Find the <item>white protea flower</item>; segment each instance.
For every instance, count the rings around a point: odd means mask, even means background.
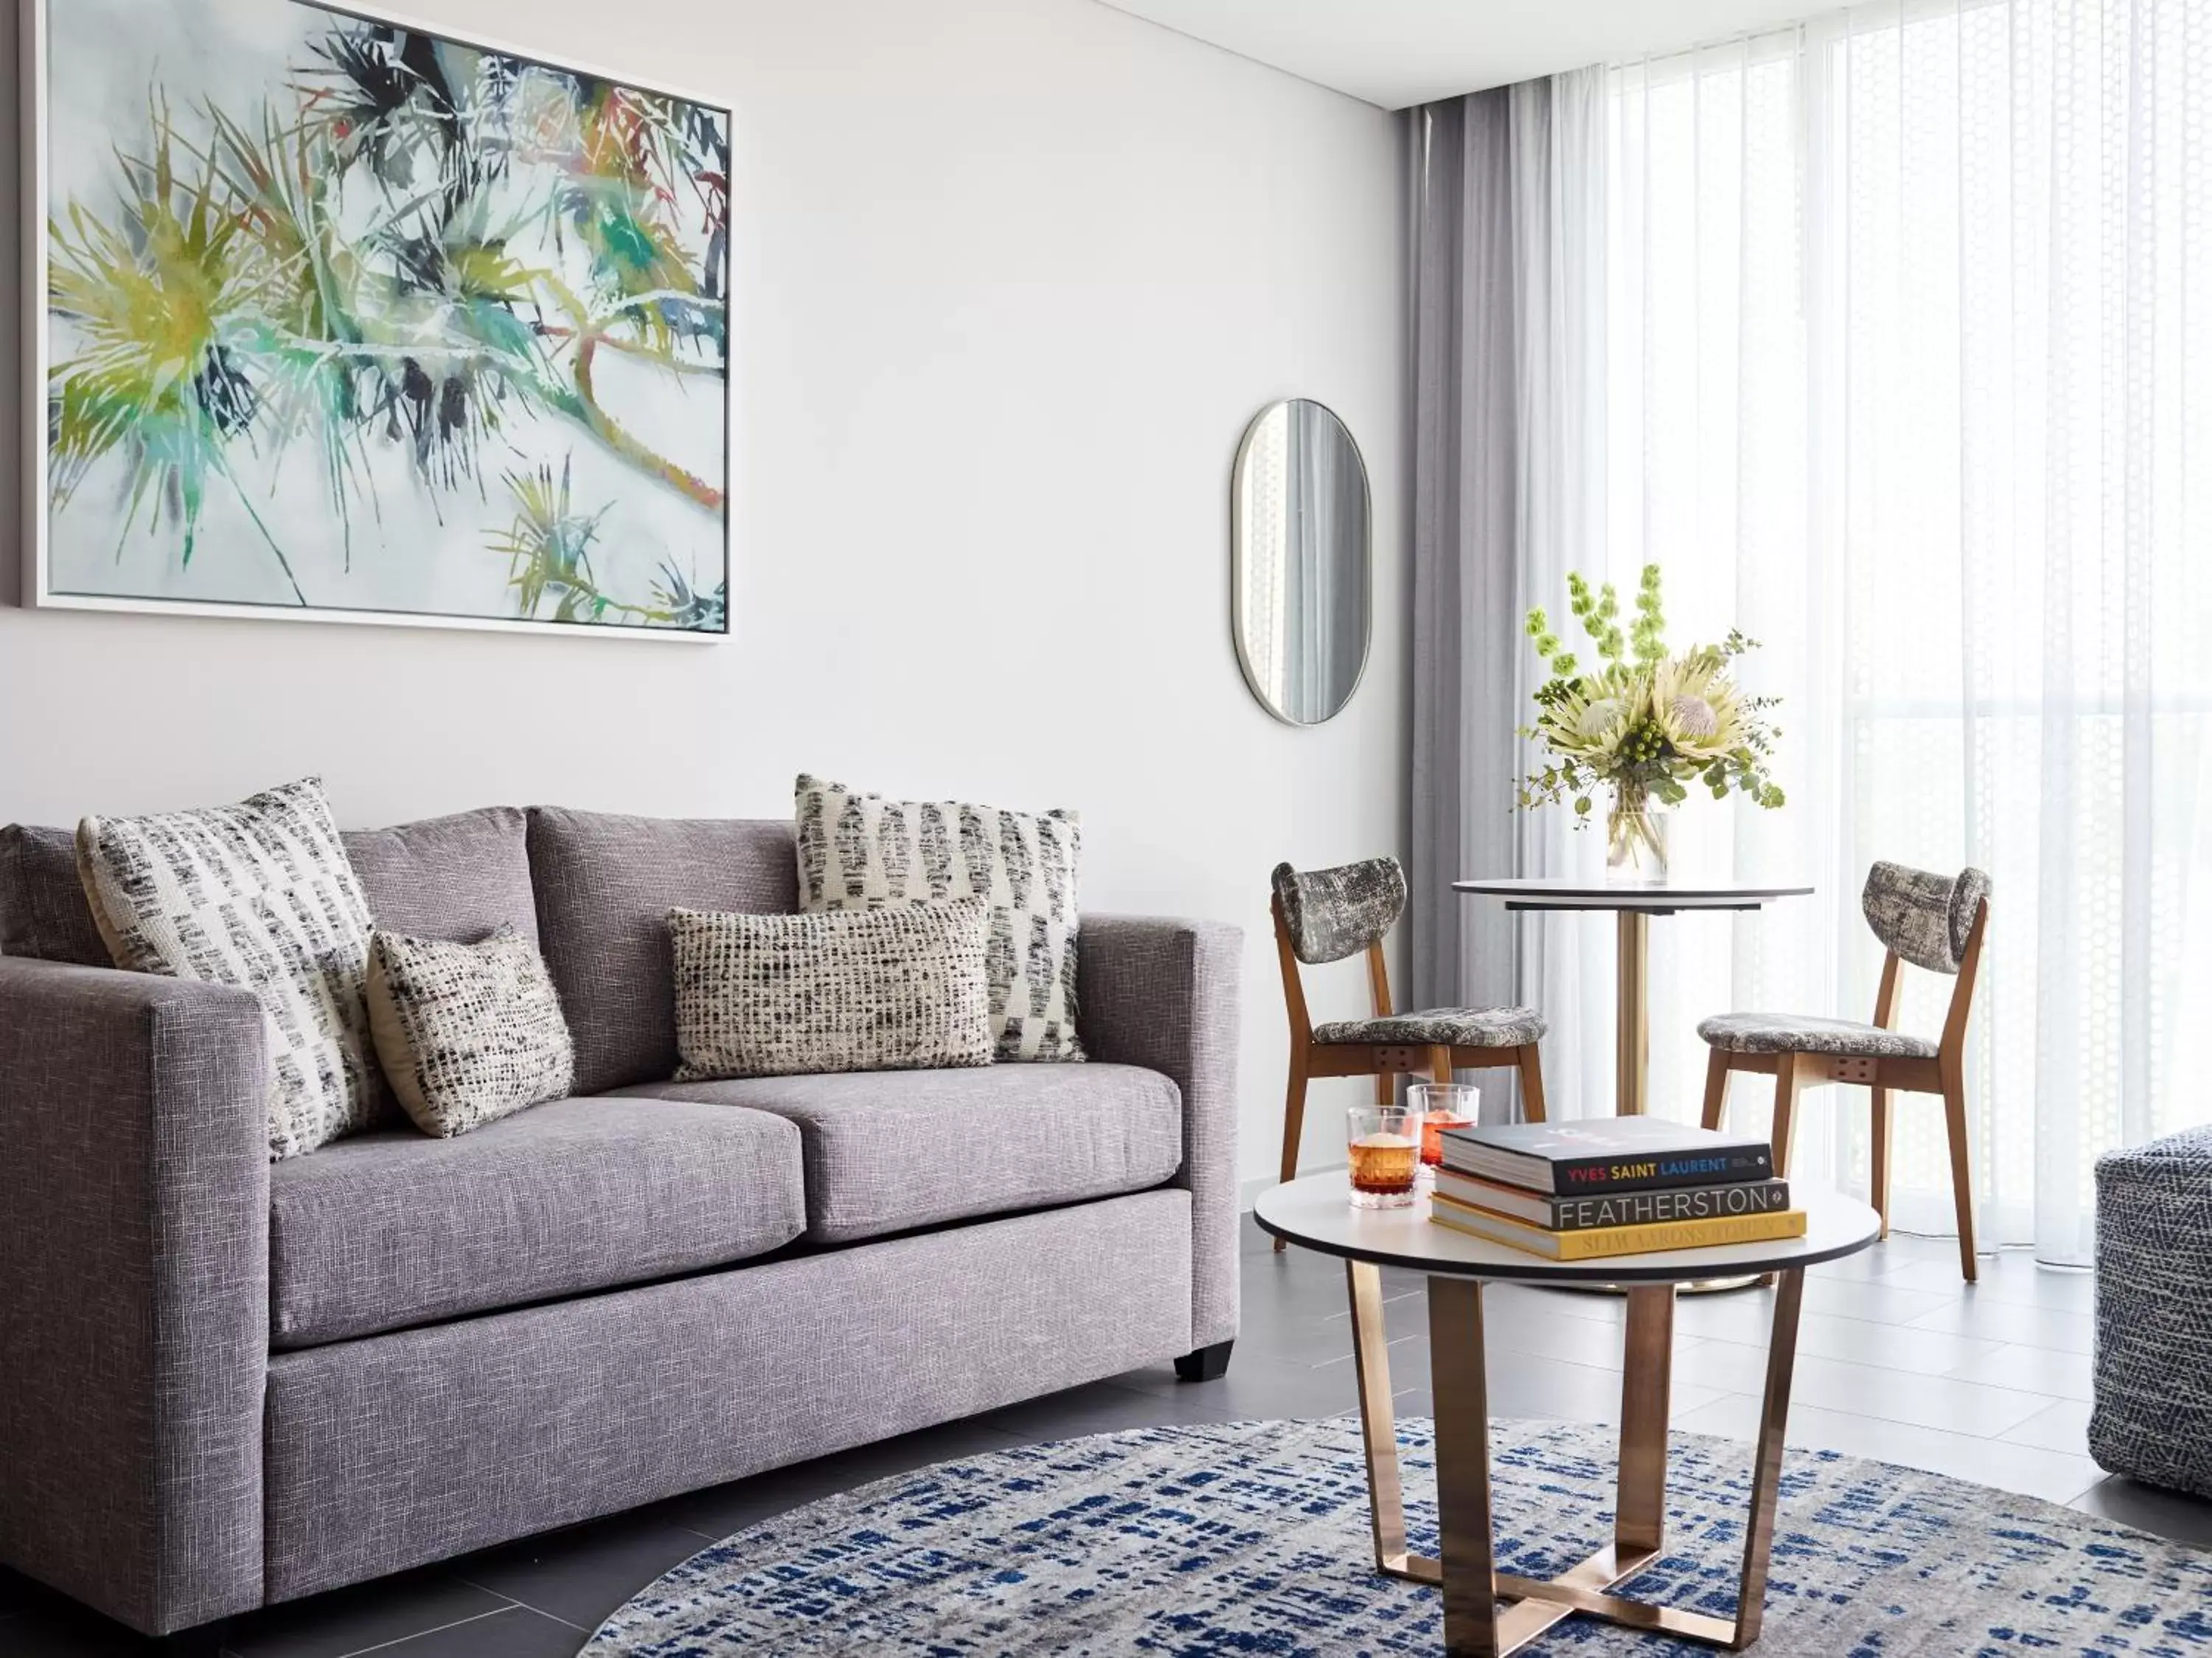
[[[1741,710],[1739,695],[1727,673],[1724,660],[1711,653],[1697,653],[1660,664],[1655,677],[1653,703],[1655,717],[1674,751],[1686,760],[1704,761],[1724,756],[1742,740]]]
[[[1668,705],[1675,723],[1684,735],[1694,740],[1708,740],[1718,732],[1719,720],[1711,703],[1703,696],[1690,692],[1682,692],[1671,697]]]
[[[1601,739],[1623,720],[1626,712],[1625,704],[1618,698],[1601,696],[1587,704],[1575,721],[1574,728],[1577,735],[1587,741],[1595,742]]]

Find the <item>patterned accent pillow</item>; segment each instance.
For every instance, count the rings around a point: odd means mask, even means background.
[[[385,1102],[372,1054],[363,994],[371,917],[319,778],[311,778],[225,807],[131,819],[87,817],[77,829],[77,865],[96,924],[118,968],[244,988],[257,996],[267,1018],[274,1070],[269,1104],[269,1141],[272,1160],[305,1153],[374,1121]]]
[[[377,931],[370,946],[366,995],[375,1050],[387,1078],[410,1119],[427,1134],[449,1138],[572,1092],[575,1061],[571,1037],[548,970],[536,946],[511,929],[503,928],[482,943],[466,944]]]
[[[809,1073],[981,1066],[991,1064],[990,989],[985,966],[989,911],[981,899],[868,911],[793,916],[671,911],[680,1081]]]
[[[998,1060],[1080,1061],[1085,1058],[1077,1027],[1079,822],[1073,813],[1023,814],[959,803],[896,802],[802,775],[796,784],[796,836],[802,911],[811,912],[878,909],[974,896],[988,899],[991,909],[988,960]]]

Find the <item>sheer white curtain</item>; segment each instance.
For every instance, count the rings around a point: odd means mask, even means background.
[[[1969,1069],[1984,1235],[2065,1263],[2087,1259],[2096,1155],[2212,1117],[2212,1097],[2190,1074],[2189,1024],[2212,1003],[2212,6],[2204,0],[1969,0],[1860,8],[1788,33],[1613,70],[1603,120],[1602,418],[1570,450],[1604,480],[1601,523],[1585,537],[1541,536],[1521,549],[1530,598],[1564,610],[1560,567],[1571,562],[1629,583],[1646,560],[1662,564],[1676,643],[1740,625],[1764,642],[1746,677],[1784,698],[1784,811],[1692,802],[1676,826],[1694,863],[1815,880],[1819,896],[1742,918],[1682,917],[1654,924],[1654,1108],[1694,1119],[1704,1063],[1695,1020],[1730,1006],[1869,1015],[1880,954],[1857,916],[1857,887],[1876,856],[1950,871],[1971,862],[1993,875],[1992,923]],[[1949,1229],[1940,1110],[1900,1099],[1896,1216],[1908,1229]],[[1814,1093],[1801,1130],[1800,1175],[1866,1179],[1864,1091]],[[1598,1000],[1611,954],[1594,943],[1533,945],[1523,925],[1521,987],[1553,1009]],[[1558,1043],[1588,1100],[1606,1098],[1610,1058],[1601,1030]],[[1905,1023],[1933,1033],[1950,982],[1916,974]],[[1589,861],[1595,850],[1552,824],[1524,867]],[[1764,1090],[1740,1081],[1735,1107],[1757,1121]]]

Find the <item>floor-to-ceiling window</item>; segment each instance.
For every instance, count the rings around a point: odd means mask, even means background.
[[[1816,879],[1820,899],[1752,918],[1680,918],[1656,931],[1654,1085],[1659,1108],[1693,1115],[1704,1055],[1680,1033],[1721,1007],[1762,1004],[1868,1016],[1880,956],[1856,916],[1856,888],[1873,858],[1991,873],[1993,928],[1970,1066],[1986,1236],[2083,1259],[2098,1153],[2212,1117],[2212,1097],[2194,1077],[2197,1027],[2212,1011],[2212,12],[2203,0],[1988,0],[1862,8],[1800,29],[1613,70],[1601,152],[1607,225],[1601,445],[1605,533],[1589,560],[1627,580],[1648,559],[1663,565],[1677,643],[1739,625],[1765,643],[1746,674],[1786,702],[1785,811],[1686,809],[1692,856]],[[1899,1222],[1943,1227],[1949,1203],[1938,1109],[1900,1101]],[[1844,1180],[1864,1177],[1863,1091],[1814,1094],[1807,1154]],[[1905,1019],[1933,1033],[1948,983],[1921,978]]]

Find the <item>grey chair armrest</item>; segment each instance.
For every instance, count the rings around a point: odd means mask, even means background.
[[[1178,1182],[1192,1192],[1194,1265],[1193,1347],[1206,1348],[1235,1337],[1238,1314],[1237,1056],[1240,1040],[1242,931],[1233,925],[1211,922],[1085,914],[1081,920],[1078,963],[1079,1028],[1091,1058],[1145,1066],[1171,1076],[1183,1094],[1184,1164]]]
[[[164,1633],[258,1606],[262,1600],[262,1408],[268,1324],[268,1059],[264,1019],[253,997],[241,991],[107,970],[0,957],[0,1559],[149,1634]]]

